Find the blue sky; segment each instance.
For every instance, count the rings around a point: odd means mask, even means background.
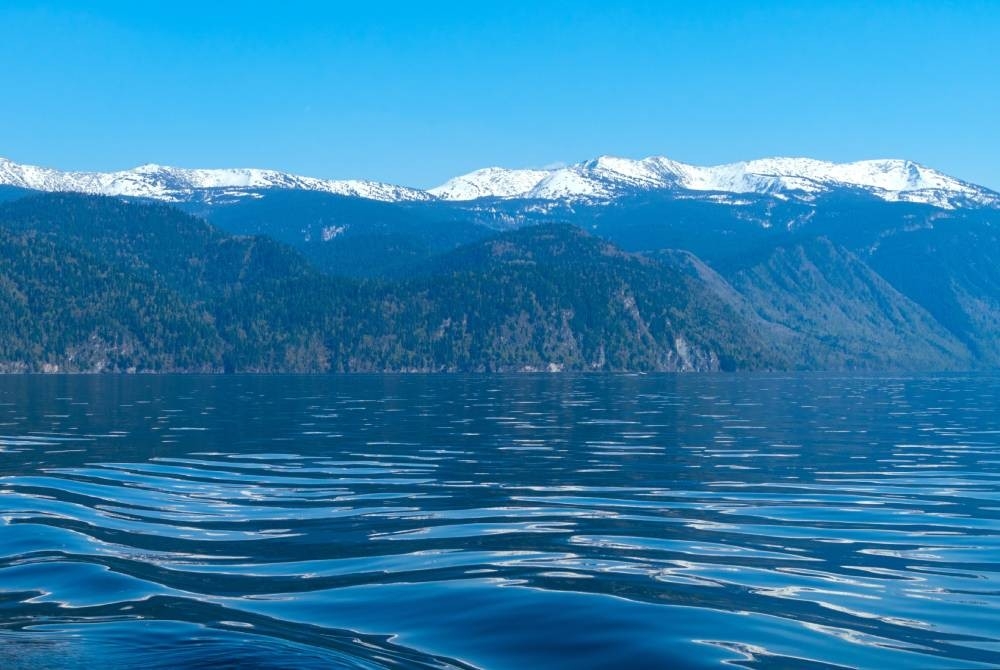
[[[192,167],[259,166],[331,178],[371,178],[421,187],[432,186],[456,174],[487,165],[540,166],[610,154],[634,157],[658,154],[701,165],[775,155],[801,155],[838,161],[880,157],[907,157],[1000,190],[1000,48],[1000,2],[894,2],[587,2],[422,3],[196,2],[4,2],[0,8],[0,40],[5,50],[0,127],[0,157],[66,169],[120,169],[148,162]]]

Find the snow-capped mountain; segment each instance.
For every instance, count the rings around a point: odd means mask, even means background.
[[[581,203],[598,204],[635,194],[658,192],[682,198],[699,198],[726,204],[742,204],[739,194],[763,194],[786,200],[810,201],[822,194],[846,190],[859,191],[882,200],[916,202],[949,209],[971,206],[1000,207],[1000,194],[907,160],[870,160],[847,163],[834,163],[805,158],[771,158],[706,167],[685,164],[661,156],[637,160],[604,156],[556,169],[510,169],[495,167],[477,170],[426,191],[379,182],[356,180],[327,180],[264,169],[185,169],[149,164],[117,172],[67,172],[16,163],[0,158],[0,184],[44,191],[65,191],[155,199],[171,202],[223,202],[244,197],[255,197],[270,189],[307,190],[387,202],[430,201],[473,201],[481,199],[529,200],[553,203]]]
[[[185,169],[149,164],[118,172],[64,172],[52,169],[18,164],[0,157],[0,184],[42,191],[64,191],[103,195],[147,198],[172,202],[185,201],[200,193],[227,196],[248,196],[266,189],[288,189],[316,191],[383,201],[402,201],[425,200],[434,198],[424,191],[377,182],[358,180],[326,180],[270,170],[252,169]]]
[[[870,160],[839,164],[804,158],[771,158],[707,167],[684,164],[661,156],[637,160],[603,156],[596,159],[552,170],[517,170],[489,168],[455,178],[428,192],[445,200],[465,201],[486,197],[549,200],[608,200],[642,191],[682,191],[744,194],[755,193],[808,200],[819,194],[845,188],[862,190],[884,200],[918,202],[948,208],[970,205],[1000,206],[1000,194],[907,160]]]

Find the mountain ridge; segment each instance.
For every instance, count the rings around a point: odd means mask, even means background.
[[[808,158],[775,157],[705,167],[692,165],[657,156],[636,160],[603,155],[595,159],[548,170],[511,170],[504,168],[487,168],[462,175],[427,191],[443,199],[461,201],[487,197],[556,200],[613,199],[629,192],[668,191],[739,194],[752,193],[807,199],[817,194],[841,188],[861,189],[882,200],[916,202],[950,208],[966,205],[1000,206],[1000,195],[990,189],[955,178],[910,160],[900,159],[881,159],[836,163]]]
[[[109,172],[67,172],[0,159],[0,185],[49,192],[74,192],[178,202],[256,197],[268,190],[302,190],[388,202],[464,202],[488,199],[605,203],[630,195],[653,192],[674,193],[677,197],[714,198],[729,196],[736,203],[740,194],[762,194],[785,200],[810,201],[821,194],[850,189],[881,200],[923,203],[946,209],[969,207],[1000,208],[1000,193],[903,158],[836,163],[808,158],[773,157],[705,167],[682,163],[659,155],[636,160],[605,155],[563,167],[546,169],[483,168],[451,179],[439,186],[425,190],[369,180],[329,180],[258,168],[199,169],[179,168],[149,163],[131,169]]]
[[[315,191],[360,198],[397,202],[432,199],[424,191],[380,182],[363,180],[327,180],[279,171],[253,168],[209,169],[176,168],[149,163],[131,169],[111,172],[65,172],[49,168],[19,164],[0,156],[0,184],[48,192],[77,192],[86,194],[146,198],[168,202],[178,202],[189,198],[195,191],[220,191],[225,195],[246,195],[256,189],[282,189]]]

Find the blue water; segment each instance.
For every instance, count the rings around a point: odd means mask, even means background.
[[[1000,666],[1000,377],[687,376],[53,377],[0,377],[0,668],[468,668],[776,667],[971,668]]]

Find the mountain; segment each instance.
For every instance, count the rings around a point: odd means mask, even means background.
[[[0,329],[0,372],[171,370],[206,372],[217,369],[213,362],[221,358],[222,344],[203,310],[190,308],[180,296],[153,281],[123,271],[84,252],[79,252],[45,235],[29,231],[14,232],[0,228],[0,310],[4,315]]]
[[[179,205],[184,209],[205,219],[226,232],[238,235],[267,235],[296,249],[318,268],[330,274],[353,277],[404,276],[408,270],[435,255],[497,233],[493,227],[476,221],[459,208],[448,203],[432,202],[387,202],[308,191],[274,190],[253,197],[225,203],[191,203]]]
[[[694,371],[773,368],[787,365],[781,354],[774,352],[754,321],[747,321],[702,281],[646,256],[628,253],[569,224],[525,228],[461,247],[428,263],[420,277],[402,282],[404,296],[427,296],[429,315],[421,319],[436,329],[433,339],[437,351],[448,351],[443,360],[468,361],[458,368],[494,370],[538,369]]]
[[[384,201],[426,200],[431,197],[423,191],[378,182],[358,180],[324,180],[271,170],[251,169],[185,169],[149,164],[118,172],[70,172],[19,164],[0,157],[0,184],[47,192],[69,192],[154,199],[169,202],[183,202],[193,200],[223,200],[252,196],[271,189],[307,190]]]
[[[753,193],[808,200],[816,195],[842,189],[856,190],[883,200],[917,202],[950,208],[968,205],[1000,207],[1000,194],[906,160],[871,160],[839,164],[804,158],[773,158],[706,167],[684,164],[661,156],[635,160],[604,156],[566,167],[547,170],[516,170],[488,168],[457,177],[428,192],[443,199],[463,201],[487,198],[538,200],[610,200],[639,192],[662,191],[676,192],[680,197],[704,197],[708,194],[733,195]],[[718,202],[739,204],[740,198],[716,197]]]
[[[771,158],[707,167],[690,165],[659,156],[637,160],[605,156],[561,168],[516,170],[494,167],[474,171],[426,191],[373,181],[320,179],[271,170],[255,169],[186,169],[149,164],[117,172],[67,172],[15,163],[0,157],[0,185],[50,192],[59,191],[153,199],[170,202],[232,202],[277,190],[311,191],[386,202],[505,200],[551,201],[599,203],[644,193],[668,193],[679,199],[702,199],[735,206],[744,203],[743,195],[756,194],[808,202],[822,194],[845,191],[883,200],[922,203],[948,209],[964,207],[1000,207],[1000,194],[907,160],[869,160],[839,164],[804,158]]]
[[[0,205],[0,229],[9,239],[0,267],[0,300],[17,306],[19,317],[1,324],[4,346],[0,370],[123,371],[320,371],[327,362],[310,347],[322,324],[347,314],[338,299],[343,293],[338,282],[323,276],[290,249],[266,237],[231,237],[198,219],[161,204],[131,203],[116,199],[72,194],[34,196]]]
[[[730,283],[764,320],[791,329],[798,346],[794,365],[803,369],[967,369],[973,366],[973,356],[961,340],[933,318],[927,310],[904,295],[855,255],[825,238],[808,238],[790,242],[730,273]]]
[[[173,191],[181,201],[55,193],[43,196],[21,184],[0,185],[0,227],[6,256],[0,266],[0,306],[14,316],[1,330],[0,369],[243,371],[517,370],[528,369],[684,370],[729,369],[930,370],[1000,368],[1000,211],[991,192],[902,161],[840,165],[796,160],[756,161],[723,169],[694,168],[662,159],[600,159],[568,168],[528,172],[508,181],[503,170],[494,170],[481,182],[490,196],[458,201],[455,190],[395,201],[280,186],[238,187],[228,196],[217,186]],[[557,185],[598,183],[605,196],[578,198]],[[753,191],[692,191],[698,185]],[[539,199],[543,182],[560,199]],[[112,310],[86,302],[90,291]]]
[[[781,366],[760,334],[701,282],[647,257],[627,253],[572,226],[539,226],[505,233],[440,254],[407,279],[362,281],[334,278],[319,272],[291,248],[262,236],[233,236],[170,206],[72,194],[53,194],[23,198],[0,206],[0,304],[9,316],[0,325],[0,371],[215,371],[284,372],[367,371],[682,370],[754,369]]]
[[[928,218],[905,230],[890,231],[860,250],[859,254],[869,266],[904,295],[921,306],[970,350],[981,366],[1000,368],[1000,226],[1000,219],[975,210]]]

